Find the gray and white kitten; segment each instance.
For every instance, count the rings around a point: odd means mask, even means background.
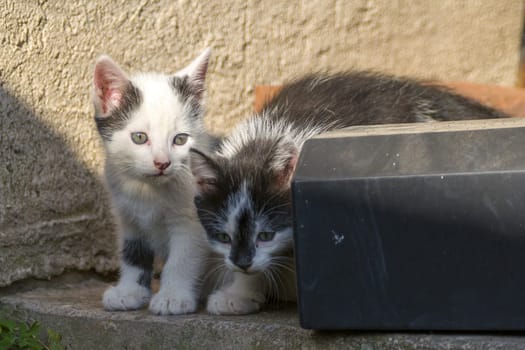
[[[295,299],[292,233],[292,209],[290,184],[301,148],[307,139],[325,131],[357,125],[423,122],[507,117],[502,113],[484,106],[474,101],[452,93],[443,88],[414,81],[369,73],[345,73],[336,75],[316,74],[299,79],[289,84],[258,113],[236,127],[222,143],[217,153],[209,154],[193,149],[192,167],[198,183],[200,193],[196,200],[199,216],[206,230],[209,242],[214,250],[222,259],[229,276],[224,284],[209,297],[207,304],[208,312],[216,314],[243,314],[255,312],[271,297],[281,300]]]
[[[102,298],[105,310],[131,310],[140,308],[148,304],[151,312],[164,315],[190,313],[196,310],[199,291],[199,279],[203,271],[207,253],[204,230],[198,220],[194,204],[195,187],[193,176],[189,167],[189,152],[191,147],[208,148],[208,137],[203,128],[203,101],[205,77],[210,53],[208,48],[187,67],[172,75],[149,73],[138,74],[128,77],[116,63],[106,56],[100,57],[96,62],[93,81],[93,97],[95,108],[95,121],[104,144],[106,153],[105,174],[119,231],[122,254],[120,278],[117,285],[106,290]],[[160,290],[151,298],[151,280],[154,256],[158,256],[165,262],[161,276]]]

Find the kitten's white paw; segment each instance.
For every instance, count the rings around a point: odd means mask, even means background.
[[[150,302],[149,309],[152,313],[160,315],[172,315],[192,313],[196,311],[197,307],[197,303],[196,298],[189,295],[183,295],[178,293],[173,290],[161,290],[155,295],[154,295]]]
[[[131,286],[119,286],[119,285],[111,287],[104,292],[103,299],[103,305],[105,310],[112,311],[134,310],[142,307],[147,304],[151,296],[150,290],[143,286],[137,285]]]
[[[207,311],[212,314],[221,315],[240,315],[254,313],[258,312],[264,302],[265,297],[261,294],[254,295],[250,297],[230,293],[219,290],[209,296],[207,304]]]

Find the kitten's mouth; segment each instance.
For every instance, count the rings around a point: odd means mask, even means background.
[[[240,271],[244,274],[249,275],[254,275],[258,273],[258,271],[252,271],[254,270],[246,271],[242,270],[244,271]]]
[[[152,174],[147,174],[144,176],[149,177],[161,177],[167,175],[162,171],[158,172],[160,173]]]
[[[260,271],[256,271],[252,269],[246,270],[240,268],[236,266],[232,269],[236,272],[248,275],[254,275],[258,273]]]

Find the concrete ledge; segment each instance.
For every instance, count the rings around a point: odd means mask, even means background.
[[[481,335],[406,333],[316,332],[300,329],[294,306],[278,310],[269,310],[256,315],[232,317],[220,317],[203,314],[164,317],[152,315],[145,310],[130,312],[119,312],[111,313],[103,311],[100,304],[101,294],[108,284],[96,279],[91,279],[79,282],[45,285],[33,290],[20,292],[11,292],[0,297],[0,316],[25,320],[36,320],[60,333],[63,337],[63,342],[70,349],[248,349],[353,349],[358,350],[389,349],[465,349],[524,349],[525,338],[509,334],[487,334]]]

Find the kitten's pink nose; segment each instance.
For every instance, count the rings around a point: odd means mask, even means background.
[[[169,164],[170,166],[171,162],[162,162],[154,161],[154,164],[156,168],[162,171],[169,167]]]

